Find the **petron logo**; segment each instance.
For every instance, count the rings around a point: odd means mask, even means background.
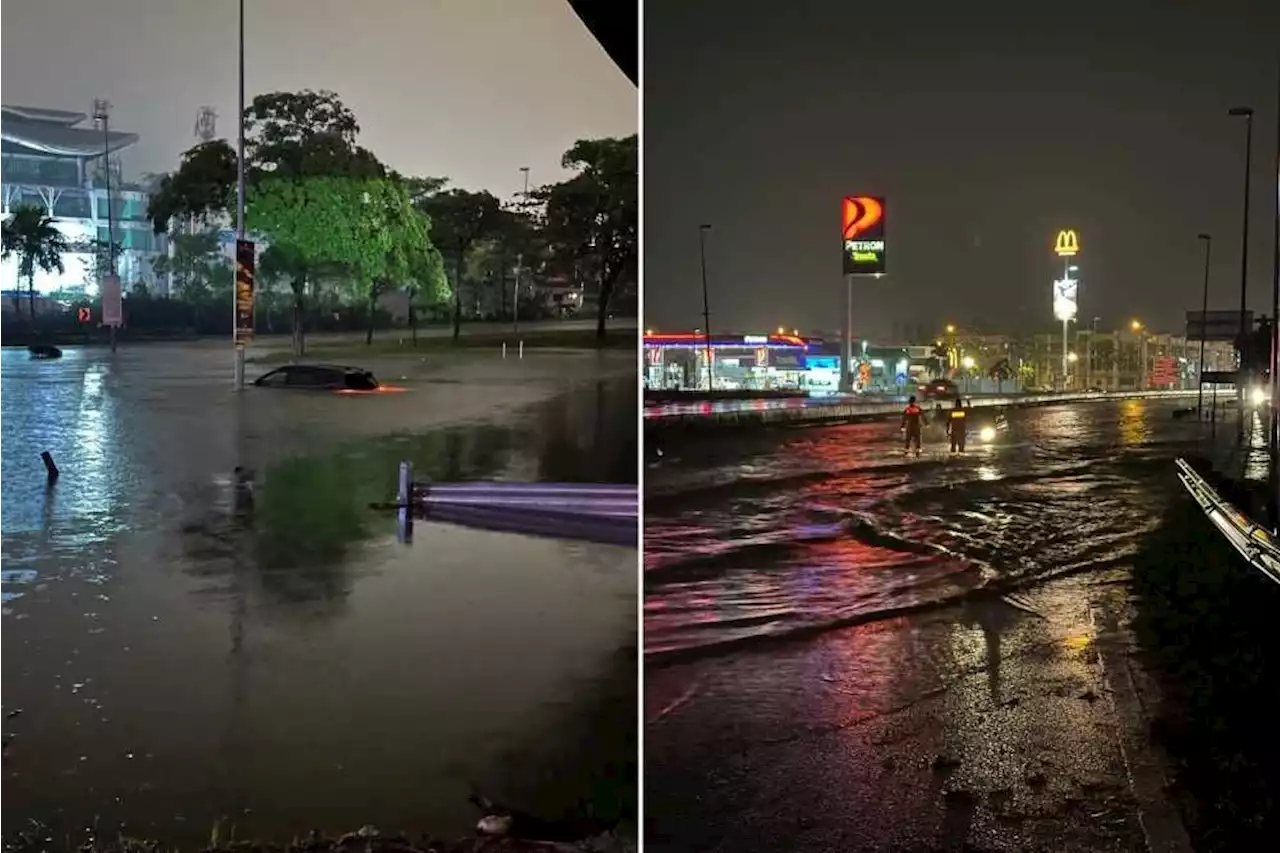
[[[844,197],[842,206],[843,272],[847,275],[882,275],[885,271],[885,238],[884,198],[869,196]]]
[[[1071,257],[1075,255],[1079,252],[1079,242],[1077,233],[1073,230],[1067,229],[1059,232],[1056,239],[1054,251],[1059,257]]]

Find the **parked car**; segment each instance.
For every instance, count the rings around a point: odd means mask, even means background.
[[[282,388],[292,390],[356,391],[377,391],[380,385],[371,372],[360,368],[345,366],[308,364],[292,364],[275,369],[254,380],[254,386],[269,388]]]
[[[930,380],[927,384],[920,386],[919,392],[925,399],[946,398],[952,398],[959,395],[959,391],[954,382],[944,378]]]

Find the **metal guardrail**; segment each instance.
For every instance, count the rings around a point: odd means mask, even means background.
[[[645,408],[644,417],[647,422],[658,425],[721,423],[725,425],[798,423],[848,420],[895,415],[899,414],[908,397],[904,396],[871,402],[819,399],[744,401],[697,404],[673,404]],[[1125,399],[1196,397],[1196,390],[1140,391],[1124,392],[1025,394],[966,398],[975,408],[1005,406],[1031,406],[1078,402],[1096,402]],[[932,401],[926,401],[927,409]]]
[[[1183,458],[1177,458],[1176,463],[1180,481],[1200,506],[1208,518],[1233,547],[1252,565],[1276,583],[1280,583],[1280,546],[1270,531],[1250,519],[1221,497],[1213,487]]]

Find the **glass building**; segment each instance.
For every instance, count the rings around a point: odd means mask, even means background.
[[[88,113],[7,105],[0,108],[0,201],[4,218],[21,205],[35,206],[47,211],[75,250],[63,257],[64,274],[36,273],[35,286],[38,293],[96,291],[92,241],[108,241],[108,200],[106,176],[110,174],[110,200],[115,240],[121,249],[117,257],[117,271],[125,290],[140,281],[152,286],[154,278],[150,262],[161,248],[146,216],[148,194],[142,186],[121,182],[116,156],[139,141],[136,134],[95,127]],[[0,289],[26,289],[27,283],[18,281],[16,258],[0,264]]]

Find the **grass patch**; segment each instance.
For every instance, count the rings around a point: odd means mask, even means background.
[[[464,327],[464,334],[456,341],[446,336],[419,337],[416,347],[405,330],[378,332],[372,344],[366,344],[362,341],[308,346],[305,358],[309,360],[337,360],[369,357],[500,348],[504,342],[514,351],[522,340],[526,349],[594,349],[635,350],[639,344],[639,332],[634,329],[609,330],[602,341],[592,329],[557,330],[534,330],[517,334],[511,332],[499,333],[467,334]],[[286,363],[296,359],[290,350],[282,350],[255,356],[250,361],[261,364]]]

